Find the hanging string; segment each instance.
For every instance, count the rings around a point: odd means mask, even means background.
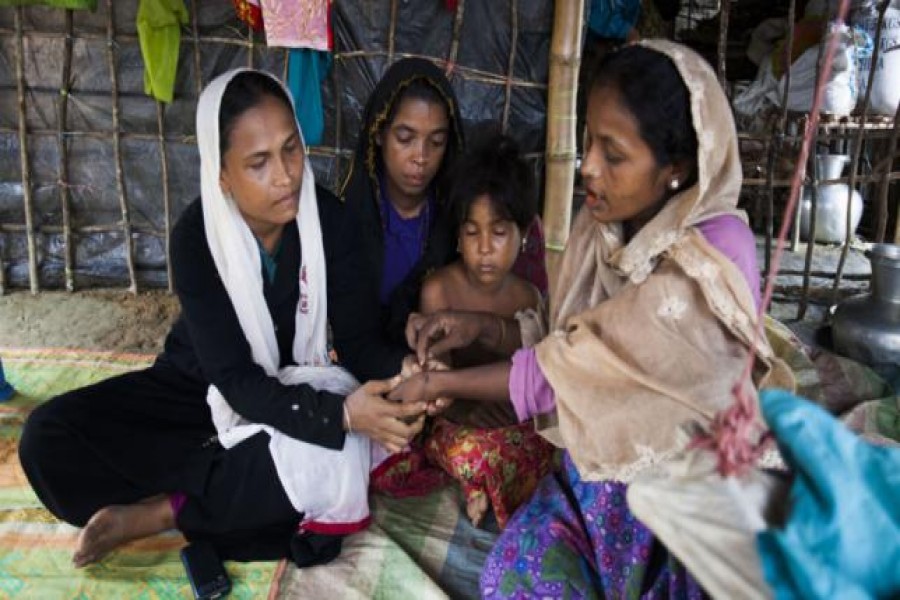
[[[763,434],[757,416],[757,409],[751,378],[756,356],[752,348],[756,347],[763,332],[765,315],[771,302],[775,279],[782,259],[785,243],[798,200],[813,135],[818,125],[820,109],[825,87],[829,79],[840,35],[826,29],[827,44],[809,116],[805,128],[802,144],[793,175],[789,200],[784,212],[774,254],[767,274],[765,290],[759,308],[751,349],[743,373],[731,391],[736,399],[732,406],[716,415],[707,433],[702,434],[693,440],[691,447],[698,447],[716,452],[718,458],[717,469],[722,476],[739,475],[753,466],[764,451],[770,439],[770,434]],[[835,22],[838,28],[846,22],[849,0],[841,0]]]

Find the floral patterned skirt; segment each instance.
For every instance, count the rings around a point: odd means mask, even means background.
[[[498,428],[478,428],[456,424],[441,418],[435,420],[434,426],[424,445],[425,453],[429,462],[440,467],[452,477],[461,483],[464,495],[468,501],[479,495],[487,495],[500,528],[504,528],[513,512],[523,503],[529,499],[540,481],[551,470],[553,463],[554,447],[537,433],[531,421]]]
[[[498,428],[479,428],[457,424],[442,418],[436,418],[429,432],[420,443],[404,453],[392,456],[373,472],[370,481],[373,489],[397,497],[423,495],[451,481],[451,477],[460,483],[467,502],[479,495],[486,495],[493,508],[498,525],[503,528],[516,508],[529,499],[540,481],[553,468],[555,448],[535,431],[533,423],[529,422]]]
[[[703,591],[684,569],[628,510],[625,497],[626,485],[619,482],[582,482],[567,452],[562,470],[543,479],[531,500],[515,513],[487,558],[480,581],[482,598],[607,598],[620,599],[643,598],[704,598]]]

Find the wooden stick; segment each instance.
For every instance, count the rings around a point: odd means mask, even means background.
[[[199,0],[194,0],[191,5],[191,19],[193,50],[193,54],[195,73],[195,86],[198,99],[203,87],[202,69],[200,57],[200,47],[201,39],[199,35],[198,16],[198,10]],[[246,40],[240,40],[242,46]],[[204,39],[204,41],[213,41],[209,40]]]
[[[110,79],[112,107],[112,121],[113,127],[112,136],[115,159],[116,182],[122,216],[121,228],[125,239],[126,261],[130,283],[128,290],[134,294],[137,294],[137,282],[134,261],[134,249],[129,210],[124,179],[119,129],[118,84],[115,61],[115,41],[114,0],[107,0],[107,55]]]
[[[505,86],[507,82],[506,77],[470,67],[454,65],[453,72],[462,76],[467,80],[478,81],[489,84]],[[381,56],[388,56],[386,51],[351,51],[333,55],[333,60],[338,61],[357,59],[363,59]],[[437,66],[447,68],[450,64],[445,60],[431,56],[405,52],[401,53],[395,52],[395,59],[413,57],[429,60]],[[514,78],[511,85],[524,88],[547,89],[547,84],[538,83]]]
[[[550,289],[554,289],[558,268],[570,229],[577,147],[576,142],[576,104],[578,75],[581,56],[584,9],[584,0],[572,0],[568,2],[556,2],[554,8],[554,23],[549,61],[546,153],[545,203],[543,217],[546,235],[547,267],[552,281]]]
[[[254,66],[254,56],[255,38],[254,33],[252,28],[248,24],[247,28],[248,34],[247,39],[249,43],[247,50],[248,50],[248,62],[247,66],[252,69]]]
[[[165,240],[165,259],[167,278],[167,288],[170,294],[174,291],[174,285],[170,254],[172,218],[167,153],[164,132],[164,118],[165,104],[157,100],[156,105],[157,110],[158,144],[160,155],[162,185]]]
[[[816,163],[815,158],[817,154],[818,114],[816,114],[816,126],[810,130],[812,119],[807,122],[807,131],[810,136],[810,151],[807,157],[809,166],[807,173],[812,172],[810,200],[808,237],[804,261],[804,272],[811,272],[813,254],[815,246],[815,233],[817,221],[817,212],[819,176],[815,167]],[[822,94],[830,75],[831,58],[836,49],[837,36],[829,33],[829,23],[826,19],[822,25],[822,37],[819,44],[816,68],[815,84],[817,92]],[[802,295],[798,303],[797,320],[802,320],[806,313],[810,279],[808,275],[803,276]],[[802,207],[802,186],[796,207],[792,243],[792,249],[796,249],[799,244],[800,230],[800,219]],[[826,57],[826,45],[832,54]],[[825,71],[826,62],[829,67],[828,72]],[[785,69],[790,70],[789,63]],[[843,0],[843,4],[847,4],[847,0]]]
[[[892,167],[898,148],[898,139],[900,139],[900,105],[899,105],[894,117],[894,125],[893,134],[889,144],[888,160],[885,166],[883,179],[880,186],[879,201],[879,217],[877,225],[877,241],[883,241],[885,234],[888,210],[888,199],[889,181],[895,178],[900,180],[900,173],[891,173]],[[900,244],[900,211],[897,211],[895,218],[895,227],[893,239],[893,244]]]
[[[332,64],[330,77],[332,85],[334,101],[335,121],[334,141],[335,165],[334,177],[332,181],[332,189],[339,189],[343,187],[341,183],[345,178],[341,158],[342,148],[341,150],[343,128],[342,105],[342,94],[343,86],[339,66],[336,64]]]
[[[511,100],[512,81],[517,48],[518,28],[518,0],[510,0],[510,51],[507,70],[507,77],[505,89],[505,93],[504,106],[502,116],[502,129],[503,133],[507,132]]]
[[[206,36],[198,35],[183,39],[183,43],[189,43],[197,45],[217,44],[248,47],[250,43],[240,32],[240,37]],[[106,33],[95,33],[84,31],[74,32],[74,39],[92,41],[106,41]],[[59,32],[28,30],[22,33],[27,37],[50,38],[56,39],[60,36]],[[117,33],[116,40],[121,43],[139,43],[139,37],[135,34],[123,33]],[[6,35],[11,36],[15,35],[15,29],[0,27],[0,36]]]
[[[718,78],[723,90],[727,89],[726,71],[727,53],[727,38],[729,23],[731,0],[722,0],[719,2],[720,8],[720,26],[717,49],[718,67]]]
[[[121,222],[114,223],[89,225],[73,227],[73,234],[108,233],[121,231]],[[160,238],[165,238],[165,232],[154,228],[150,226],[141,226],[137,225],[132,227],[132,232],[150,235]],[[35,228],[35,231],[42,234],[49,234],[54,235],[63,233],[63,227],[60,225],[41,225]],[[14,233],[22,233],[27,231],[27,225],[21,224],[0,223],[0,231]]]
[[[28,157],[28,138],[25,103],[24,52],[24,45],[22,31],[23,7],[15,7],[14,17],[16,33],[15,58],[16,69],[20,159],[26,229],[27,244],[29,260],[29,278],[30,290],[32,294],[37,294],[39,290],[37,250],[33,212],[32,186],[30,168]]]
[[[60,92],[57,102],[58,114],[57,118],[58,134],[59,162],[58,168],[60,185],[58,187],[62,212],[63,230],[64,278],[66,290],[70,292],[74,292],[74,278],[73,249],[75,241],[72,237],[70,207],[71,198],[69,182],[68,161],[68,145],[65,134],[67,123],[67,109],[71,83],[73,12],[70,8],[65,13],[65,26],[66,32]]]
[[[455,15],[450,47],[449,49],[445,71],[449,78],[451,72],[455,70],[458,54],[459,44],[465,9],[465,0],[458,0],[456,7]]]
[[[395,36],[398,8],[398,0],[391,0],[391,5],[388,35],[387,65],[389,66],[394,63],[395,40]]]

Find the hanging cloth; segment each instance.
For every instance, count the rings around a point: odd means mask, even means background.
[[[332,36],[330,18],[330,0],[260,0],[265,27],[267,43],[271,47],[304,48],[326,51],[332,50]]]
[[[305,140],[308,145],[320,145],[324,130],[324,111],[321,90],[321,85],[328,73],[332,61],[330,53],[306,48],[296,48],[290,50],[288,63],[287,84],[295,100],[297,119],[300,125]]]
[[[158,100],[170,103],[172,100],[180,47],[180,26],[188,23],[188,14],[182,0],[140,0],[137,16],[137,27],[141,51],[144,62],[144,91]]]
[[[239,19],[251,27],[256,32],[262,31],[264,26],[262,13],[259,0],[233,0],[236,13]]]

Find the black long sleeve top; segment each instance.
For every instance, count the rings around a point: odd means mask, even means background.
[[[167,337],[160,361],[171,365],[190,378],[216,386],[234,410],[248,421],[269,425],[291,437],[332,449],[341,449],[344,442],[342,396],[325,391],[317,391],[306,384],[285,385],[265,373],[264,369],[253,361],[251,351],[229,297],[217,271],[206,240],[201,203],[198,198],[184,212],[173,230],[171,248],[174,287],[181,303],[181,314]],[[295,314],[299,297],[299,276],[301,253],[298,229],[293,222],[285,226],[274,283],[263,277],[265,302],[273,320],[282,368],[293,363],[292,346],[295,329]],[[346,328],[354,297],[361,297],[354,290],[355,259],[345,244],[335,244],[344,234],[343,205],[325,189],[318,188],[317,193],[328,277],[329,318],[335,309],[343,315],[339,320]]]

